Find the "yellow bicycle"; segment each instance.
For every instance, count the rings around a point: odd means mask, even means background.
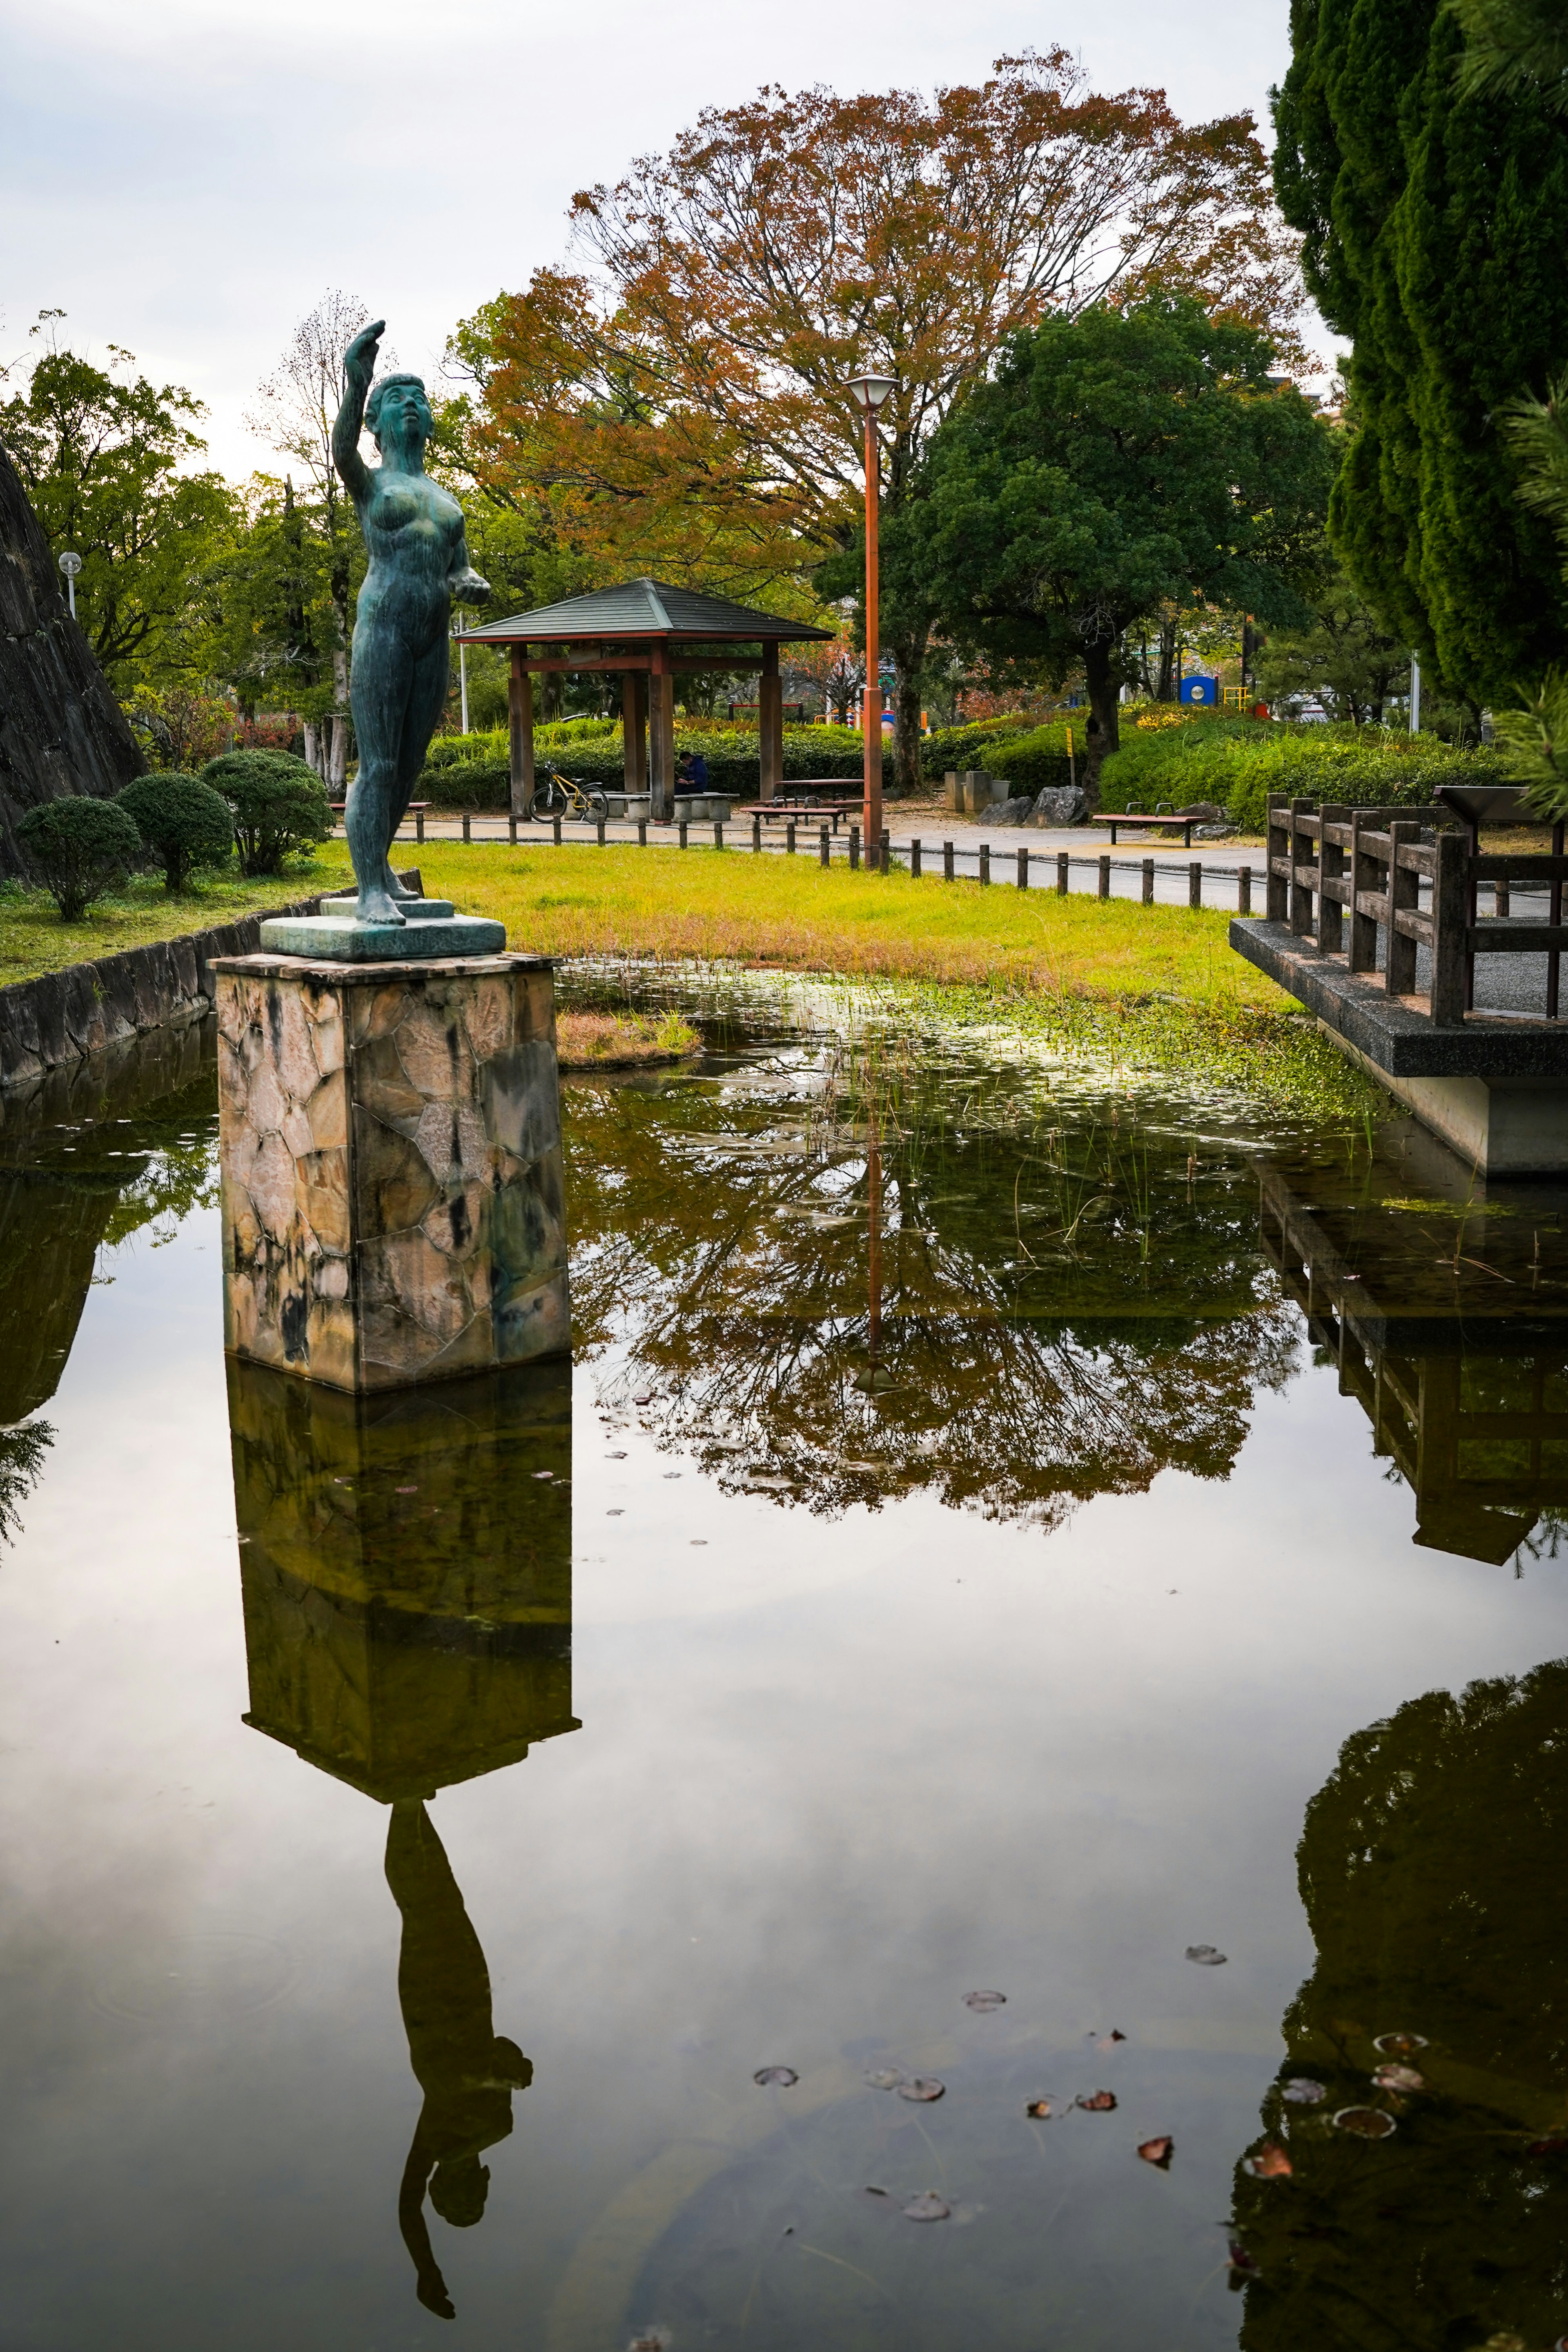
[[[558,818],[571,817],[592,823],[603,818],[608,814],[605,792],[597,785],[583,785],[552,767],[537,777],[529,814],[535,822],[552,822]]]

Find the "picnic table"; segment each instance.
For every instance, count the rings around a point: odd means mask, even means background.
[[[787,794],[747,803],[743,812],[766,820],[828,819],[835,835],[841,818],[851,817],[860,809],[863,787],[859,779],[793,780]]]

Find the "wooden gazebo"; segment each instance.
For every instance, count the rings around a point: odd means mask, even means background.
[[[829,638],[830,632],[644,577],[459,633],[459,643],[510,646],[510,801],[517,816],[526,815],[534,787],[532,677],[549,672],[619,672],[622,682],[626,788],[628,794],[648,794],[651,818],[668,818],[675,784],[674,687],[677,674],[700,671],[760,672],[760,787],[763,799],[772,799],[783,779],[783,708],[779,662],[780,644]]]

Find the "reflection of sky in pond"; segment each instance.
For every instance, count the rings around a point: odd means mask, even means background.
[[[1381,2326],[1412,2326],[1405,2284],[1485,2176],[1468,2132],[1512,2066],[1510,2154],[1562,2105],[1562,2050],[1538,1962],[1563,1927],[1535,1742],[1568,1738],[1555,1662],[1568,1644],[1550,1543],[1496,1565],[1415,1543],[1415,1502],[1349,1378],[1343,1284],[1304,1320],[1259,1244],[1252,1132],[1165,1105],[985,1076],[977,1060],[833,1072],[824,1047],[779,1037],[675,1077],[569,1089],[580,1349],[570,1431],[537,1398],[367,1429],[237,1407],[241,1516],[218,1332],[216,1216],[194,1190],[167,1247],[145,1226],[100,1254],[0,1570],[0,2071],[9,2125],[0,2158],[9,2340],[29,2347],[418,2345],[445,2324],[418,2305],[398,2195],[414,2156],[474,2144],[489,2180],[469,2227],[422,2210],[464,2342],[586,2352],[661,2327],[683,2344],[1068,2347],[1360,2342],[1344,2313],[1374,2266]],[[1365,2182],[1301,2172],[1322,2246],[1270,2304],[1287,2183],[1238,2177],[1283,2070],[1374,2098],[1359,2042],[1324,2052],[1322,2021],[1427,2032],[1452,2070],[1400,2211],[1379,2218]],[[1461,1342],[1468,1403],[1547,1395],[1549,1330],[1510,1354],[1513,1307],[1478,1332],[1468,1284],[1531,1284],[1523,1224],[1468,1222],[1463,1267],[1384,1336],[1385,1386]],[[1417,2309],[1434,2344],[1547,2327],[1541,2247],[1504,2200],[1500,2252],[1468,2220],[1462,2310]],[[1453,1253],[1452,1213],[1370,1209],[1365,1147],[1298,1135],[1280,1166],[1336,1240],[1379,1216],[1423,1266]],[[882,1391],[866,1390],[865,1129],[877,1116],[885,1180]],[[1383,1758],[1408,1796],[1387,1878],[1346,1871]],[[1435,1695],[1540,1669],[1518,1740]],[[418,1779],[451,1880],[388,1863],[389,1798],[416,1808]],[[49,1233],[12,1189],[5,1249],[47,1314]],[[1534,1316],[1548,1324],[1557,1211],[1536,1198]],[[1223,2219],[1236,2211],[1265,2279],[1231,2293]],[[387,1483],[422,1519],[405,1575],[388,1550]],[[1102,2088],[1118,2107],[1030,2123],[1025,2103]],[[894,2068],[938,2076],[947,2095],[919,2105],[863,2079]],[[1479,1954],[1434,1906],[1450,1883],[1489,1923]],[[492,2086],[468,2092],[476,2035],[506,2045]],[[923,2225],[886,2209],[935,2189],[951,2216]],[[1376,1197],[1436,1198],[1389,1160]],[[1175,2138],[1168,2173],[1137,2161],[1139,2140]],[[1110,1205],[1066,1239],[1090,1179]],[[309,1478],[272,1475],[306,1444]]]

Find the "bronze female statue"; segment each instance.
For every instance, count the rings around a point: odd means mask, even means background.
[[[489,595],[489,585],[469,564],[461,509],[450,495],[424,473],[424,451],[434,425],[421,378],[406,373],[388,373],[370,387],[384,321],[378,320],[355,337],[344,356],[345,394],[332,430],[333,462],[353,501],[369,558],[369,571],[359,595],[353,641],[351,701],[359,756],[359,772],[348,793],[344,823],[357,885],[357,922],[401,926],[406,919],[398,904],[408,897],[391,872],[387,851],[404,814],[448,690],[451,601],[477,602]],[[367,468],[358,452],[361,427],[369,427],[384,459],[380,467]]]

